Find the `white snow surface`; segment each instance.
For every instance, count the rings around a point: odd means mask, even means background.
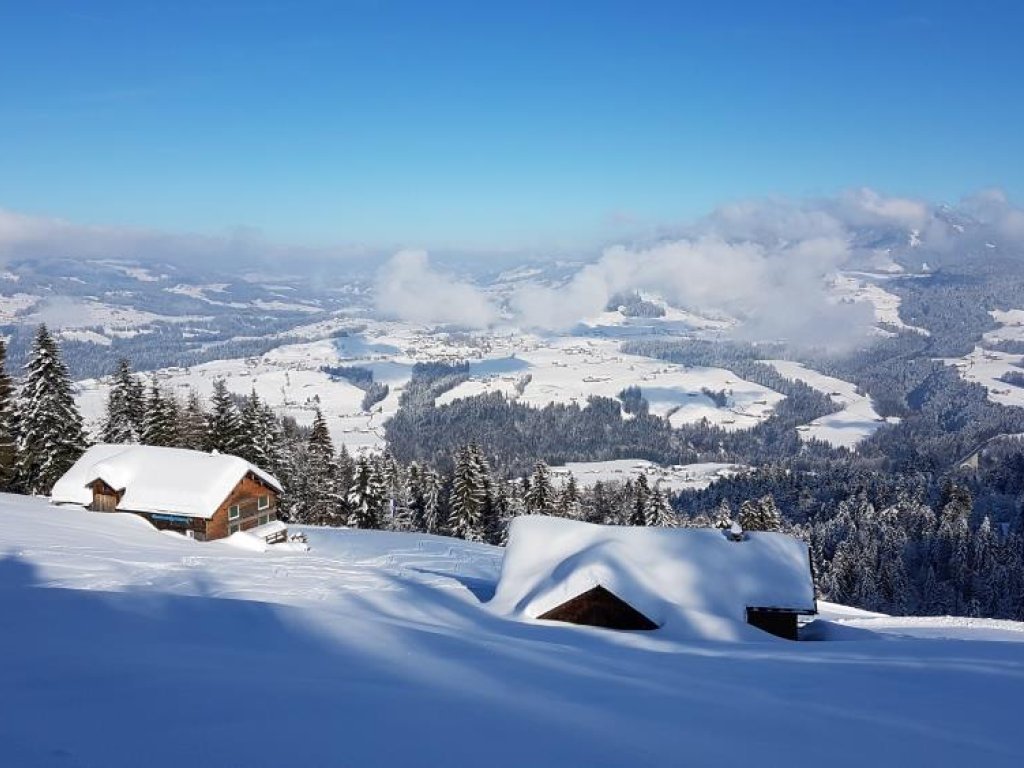
[[[730,541],[721,531],[710,529],[683,529],[607,526],[544,516],[523,516],[512,521],[502,571],[491,607],[497,613],[532,619],[599,585],[605,588],[658,624],[660,633],[692,639],[728,641],[773,639],[770,635],[749,626],[745,620],[747,607],[776,608],[813,613],[815,601],[807,544],[781,533],[749,532],[742,541]]]
[[[1024,388],[1002,381],[1001,377],[1009,373],[1019,373],[1024,371],[1024,355],[995,351],[976,346],[970,353],[961,358],[943,359],[943,363],[954,366],[965,381],[981,384],[987,391],[989,400],[1007,406],[1024,407]]]
[[[854,448],[884,424],[898,423],[898,417],[883,418],[877,412],[870,397],[860,394],[854,384],[819,373],[799,363],[785,360],[769,360],[765,363],[771,365],[788,379],[799,381],[827,395],[835,403],[842,406],[842,410],[814,420],[808,424],[797,427],[800,437],[805,440],[814,439],[828,443],[836,447]]]
[[[812,625],[844,642],[722,643],[674,639],[661,632],[619,632],[510,618],[486,609],[501,567],[502,549],[429,535],[305,528],[312,551],[296,552],[275,545],[262,552],[240,550],[223,541],[202,543],[157,531],[135,515],[94,513],[33,498],[0,495],[0,599],[5,614],[0,639],[0,765],[21,767],[335,766],[629,766],[826,764],[832,768],[851,766],[1020,766],[1024,745],[1018,736],[1019,706],[1024,689],[1024,643],[995,641],[977,619],[956,628],[959,640],[942,639],[960,620],[935,619],[921,627],[850,626],[821,618]]]
[[[53,502],[86,505],[92,503],[92,492],[88,484],[99,478],[116,490],[125,490],[117,509],[139,512],[176,514],[188,517],[210,518],[242,479],[251,472],[275,489],[281,490],[280,483],[272,476],[241,458],[225,454],[213,454],[182,449],[139,445],[98,444],[89,448],[53,487],[52,496]]]
[[[877,285],[878,280],[890,279],[901,270],[897,265],[893,264],[898,270],[889,274],[856,273],[852,272],[841,273],[834,278],[832,286],[835,295],[839,300],[857,302],[868,302],[872,305],[875,319],[877,323],[924,335],[930,335],[927,329],[905,323],[900,314],[901,298]]]
[[[634,479],[641,474],[646,475],[650,487],[659,487],[664,491],[678,492],[684,490],[698,490],[706,488],[714,481],[737,473],[746,469],[742,465],[712,462],[665,466],[641,459],[620,459],[616,460],[585,462],[570,462],[560,466],[551,467],[552,475],[566,479],[571,473],[580,487],[591,487],[598,482],[623,482]]]

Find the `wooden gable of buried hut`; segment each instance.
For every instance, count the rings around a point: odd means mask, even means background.
[[[658,625],[619,597],[601,585],[596,586],[537,617],[541,619],[620,630],[650,630],[657,629]]]

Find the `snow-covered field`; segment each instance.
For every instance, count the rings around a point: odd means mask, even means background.
[[[895,417],[883,418],[876,411],[870,398],[857,392],[856,386],[843,380],[821,374],[799,363],[783,360],[765,360],[787,378],[803,382],[807,385],[828,395],[831,400],[843,408],[839,411],[820,418],[797,428],[802,440],[814,439],[825,442],[837,447],[855,448],[857,444],[871,435],[883,424],[899,422]]]
[[[1024,373],[1024,355],[1005,353],[976,346],[971,353],[961,358],[945,359],[942,362],[955,367],[964,380],[982,385],[987,389],[989,399],[1002,405],[1024,407],[1024,389],[999,379],[1007,373]]]
[[[989,343],[997,343],[1001,341],[1024,341],[1024,310],[1018,309],[1004,310],[993,310],[989,313],[1000,326],[997,330],[986,332],[983,337],[983,341]]]
[[[587,462],[572,462],[551,468],[552,476],[565,480],[571,473],[580,487],[590,487],[599,482],[623,482],[636,479],[639,474],[646,475],[649,485],[673,492],[707,488],[713,481],[744,470],[743,466],[724,463],[704,463],[680,465],[665,467],[643,459],[618,460]]]
[[[585,405],[591,395],[615,399],[622,390],[631,386],[639,386],[653,414],[665,417],[676,427],[705,419],[728,430],[751,428],[767,418],[783,396],[772,390],[745,380],[725,369],[687,367],[620,352],[618,340],[572,336],[545,338],[521,336],[504,347],[505,339],[494,339],[489,357],[471,364],[471,379],[437,398],[438,405],[487,392],[499,391],[530,406],[542,407],[550,403]],[[720,408],[702,391],[726,392],[727,404]],[[524,384],[521,395],[516,389],[517,383]]]
[[[832,283],[833,294],[841,301],[866,302],[872,304],[876,322],[888,326],[929,336],[927,329],[905,323],[899,313],[901,302],[900,297],[882,288],[876,281],[892,278],[896,275],[880,275],[864,273],[847,273],[838,274]]]
[[[763,642],[726,643],[669,639],[654,633],[625,633],[515,619],[488,609],[502,560],[501,549],[426,535],[308,529],[311,552],[258,553],[216,542],[203,544],[155,531],[138,518],[51,507],[45,500],[0,495],[0,597],[5,611],[0,646],[0,764],[15,766],[275,766],[279,765],[426,766],[634,766],[764,764],[1018,766],[1024,759],[1024,743],[1017,737],[1018,705],[1024,692],[1024,643],[999,641],[1024,639],[1020,624],[957,619],[896,619],[825,605],[832,619],[811,624],[808,633],[844,641],[791,643],[766,636]]]

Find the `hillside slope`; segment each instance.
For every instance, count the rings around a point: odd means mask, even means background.
[[[156,532],[137,518],[50,507],[44,500],[0,495],[0,598],[5,610],[0,638],[0,763],[13,766],[530,765],[564,766],[805,764],[852,765],[1020,765],[1024,746],[1015,733],[1017,705],[1024,694],[1024,643],[993,641],[1024,637],[1018,624],[934,619],[910,622],[829,607],[834,620],[818,624],[817,633],[843,642],[729,644],[671,641],[658,636],[516,621],[495,615],[480,600],[490,597],[501,563],[500,549],[425,535],[309,529],[311,553],[257,553],[216,542],[203,544]],[[955,628],[960,640],[937,639]]]

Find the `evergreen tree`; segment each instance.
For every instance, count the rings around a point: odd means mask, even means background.
[[[188,397],[183,408],[179,409],[176,431],[178,447],[199,451],[205,450],[208,440],[208,429],[209,421],[198,394],[194,389],[190,389]]]
[[[378,467],[365,456],[360,456],[356,463],[353,482],[348,494],[349,516],[348,524],[352,527],[367,529],[380,529],[382,525],[385,505],[387,501],[383,482]]]
[[[146,412],[140,441],[148,445],[159,446],[175,446],[178,442],[177,426],[178,420],[178,410],[177,403],[172,396],[162,392],[155,376],[151,379],[151,386],[146,406]]]
[[[524,495],[527,514],[549,514],[554,502],[554,490],[552,486],[549,469],[546,463],[542,461],[538,461],[535,466],[534,472]]]
[[[435,470],[427,468],[423,473],[422,478],[424,505],[424,529],[429,533],[442,533],[442,522],[444,518],[444,511],[442,507],[442,490],[443,484],[440,476]]]
[[[471,541],[483,541],[485,536],[484,525],[484,506],[486,502],[486,491],[472,447],[466,447],[457,453],[453,481],[452,491],[449,501],[449,528],[451,535]]]
[[[18,450],[18,469],[19,483],[29,494],[48,494],[53,485],[71,466],[84,450],[86,443],[81,417],[75,405],[70,375],[61,357],[58,346],[44,325],[40,325],[35,338],[26,370],[25,382],[21,393]]]
[[[219,379],[214,384],[214,389],[211,401],[211,411],[208,417],[207,439],[203,448],[208,451],[217,451],[223,454],[237,455],[242,446],[240,419],[237,408],[223,379]]]
[[[651,493],[646,474],[640,473],[633,484],[629,518],[629,525],[634,526],[645,526],[647,523],[647,516]]]
[[[645,525],[652,527],[675,527],[678,522],[665,496],[657,485],[650,492],[645,512]]]
[[[301,501],[303,520],[311,524],[322,525],[336,525],[342,522],[339,489],[337,485],[337,470],[334,460],[334,448],[325,420],[319,407],[316,411],[306,450],[306,461],[303,473],[302,486],[304,490]]]
[[[720,530],[727,530],[731,528],[732,524],[732,510],[727,499],[723,499],[718,506],[715,512],[712,522],[713,527]]]
[[[407,489],[406,496],[408,500],[409,522],[412,530],[427,531],[425,514],[426,504],[426,497],[424,483],[419,465],[414,461],[409,467],[406,476]]]
[[[741,506],[738,522],[745,531],[781,531],[782,523],[781,514],[771,494],[768,494],[755,501],[745,500]]]
[[[559,494],[556,505],[557,515],[572,519],[583,519],[583,514],[580,493],[574,475],[570,473]]]
[[[266,444],[263,438],[264,423],[263,406],[254,388],[246,399],[238,417],[239,439],[237,455],[255,465],[266,470],[269,465],[268,457],[266,453]]]
[[[17,419],[14,386],[6,370],[6,344],[0,336],[0,491],[7,491],[12,489],[15,481],[17,470]]]
[[[118,363],[108,394],[105,416],[100,431],[101,440],[106,443],[136,443],[142,438],[146,409],[141,382],[133,375],[129,361],[123,357]]]

